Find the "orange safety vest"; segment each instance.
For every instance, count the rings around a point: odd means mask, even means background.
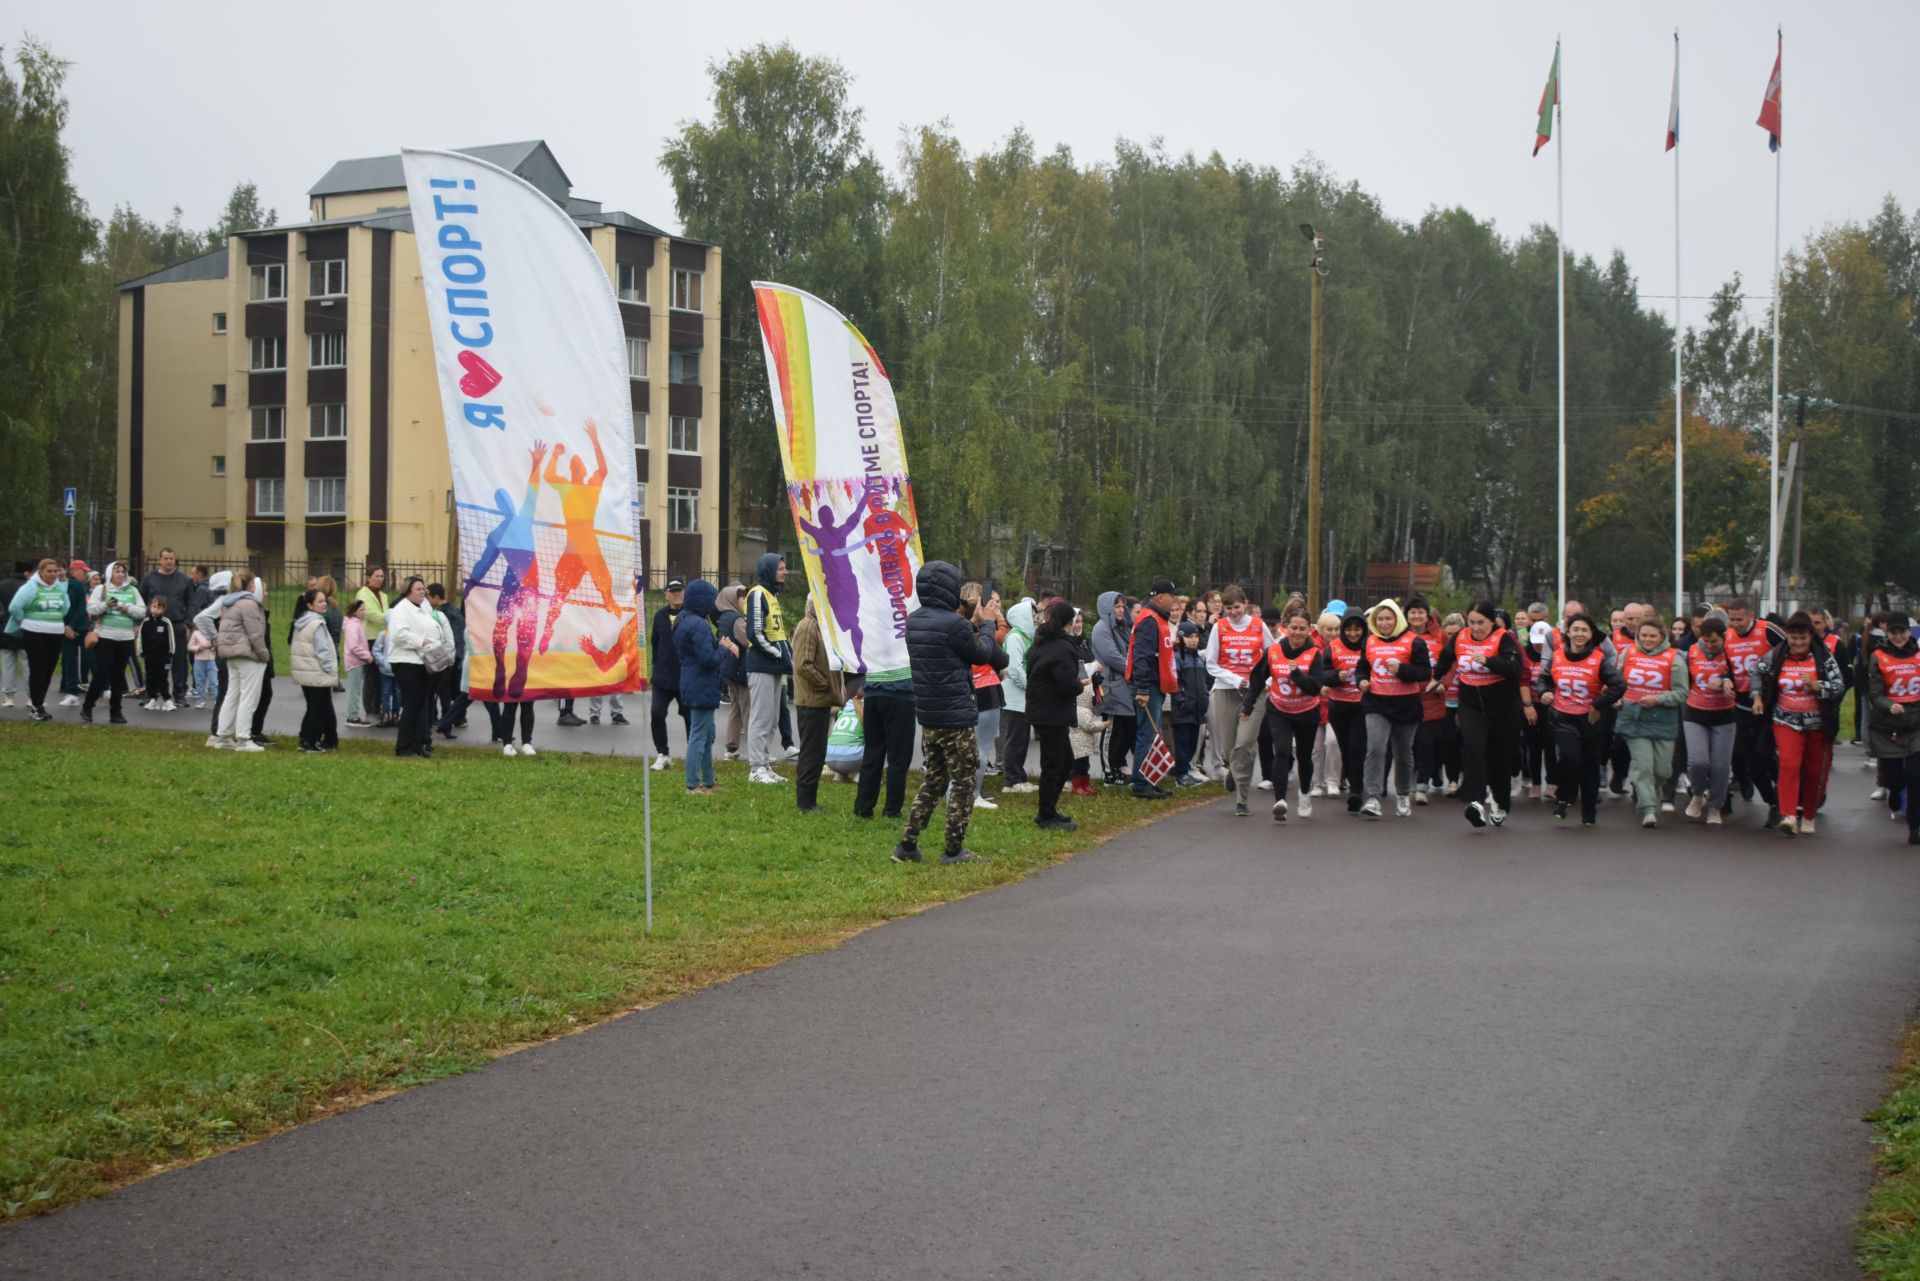
[[[1244,628],[1236,630],[1228,619],[1216,624],[1216,645],[1219,665],[1232,673],[1244,682],[1256,665],[1265,643],[1265,628],[1257,618],[1250,617],[1244,620]]]
[[[1920,653],[1903,657],[1894,656],[1884,648],[1874,650],[1874,659],[1879,668],[1886,694],[1891,701],[1909,705],[1920,704]]]
[[[1364,654],[1364,646],[1359,650],[1350,649],[1342,636],[1337,638],[1328,646],[1328,655],[1336,681],[1327,687],[1326,694],[1329,700],[1347,703],[1357,703],[1361,701],[1362,695],[1357,686],[1360,665]]]
[[[1423,687],[1420,683],[1403,679],[1395,674],[1391,664],[1394,660],[1404,664],[1411,662],[1413,644],[1417,638],[1410,632],[1405,632],[1390,642],[1371,635],[1365,643],[1368,656],[1370,691],[1379,696],[1388,697],[1418,694]]]
[[[1818,712],[1818,664],[1813,654],[1800,658],[1786,657],[1782,662],[1778,677],[1777,708],[1788,712],[1807,714]]]
[[[1647,655],[1636,646],[1623,657],[1622,674],[1628,687],[1628,695],[1665,693],[1671,688],[1675,650],[1669,648],[1656,655]]]
[[[1585,714],[1593,709],[1595,699],[1603,689],[1601,670],[1604,653],[1597,644],[1582,660],[1571,660],[1564,649],[1555,652],[1551,674],[1554,684],[1554,710],[1571,715]]]
[[[1160,693],[1171,694],[1178,689],[1173,641],[1173,628],[1169,621],[1144,606],[1135,620],[1129,637],[1128,656],[1128,676],[1131,681],[1134,668],[1134,651],[1140,630],[1150,617],[1159,623],[1160,642],[1158,660],[1158,677]]]
[[[1297,672],[1310,669],[1313,659],[1312,645],[1298,657],[1289,657],[1284,650],[1284,642],[1276,641],[1265,651],[1269,670],[1267,692],[1271,703],[1275,709],[1283,713],[1297,715],[1316,710],[1319,701],[1318,694],[1305,694],[1291,678]]]
[[[1735,705],[1735,696],[1708,689],[1708,685],[1730,675],[1731,666],[1725,653],[1709,657],[1697,643],[1686,651],[1690,682],[1687,706],[1702,711],[1730,711]]]
[[[1489,670],[1485,662],[1497,654],[1501,641],[1509,633],[1503,628],[1494,628],[1485,640],[1475,641],[1468,631],[1459,632],[1455,639],[1456,661],[1449,675],[1456,675],[1461,683],[1476,687],[1487,687],[1505,679]]]
[[[1751,692],[1750,670],[1754,664],[1768,655],[1773,647],[1764,622],[1757,622],[1744,637],[1729,629],[1726,634],[1724,646],[1737,691],[1743,695]]]

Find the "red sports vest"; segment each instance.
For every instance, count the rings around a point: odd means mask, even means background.
[[[1328,646],[1328,658],[1337,681],[1326,689],[1328,700],[1346,703],[1359,703],[1363,695],[1356,686],[1360,676],[1359,666],[1363,655],[1362,651],[1350,649],[1343,637],[1338,637]]]
[[[1601,670],[1604,653],[1597,645],[1582,660],[1572,660],[1564,650],[1555,653],[1551,673],[1554,684],[1553,710],[1574,715],[1591,712],[1595,699],[1603,689]]]
[[[1617,657],[1623,656],[1629,651],[1637,647],[1634,638],[1623,630],[1616,630],[1612,635],[1612,641]]]
[[[1885,647],[1872,652],[1882,677],[1883,687],[1891,701],[1911,705],[1920,704],[1920,653],[1904,657],[1893,656]]]
[[[1630,700],[1640,695],[1664,693],[1671,689],[1673,666],[1676,652],[1670,647],[1656,655],[1647,655],[1636,645],[1622,657],[1622,673],[1627,685],[1626,695]]]
[[[1506,629],[1495,627],[1484,641],[1475,641],[1469,631],[1462,631],[1455,637],[1456,661],[1449,675],[1456,675],[1461,683],[1476,687],[1487,687],[1505,679],[1490,671],[1486,665],[1487,660],[1496,655],[1503,637],[1508,634]]]
[[[1776,706],[1781,710],[1798,713],[1813,713],[1819,710],[1817,693],[1819,685],[1818,666],[1815,657],[1810,653],[1802,658],[1784,657],[1778,676],[1778,694]]]
[[[1169,621],[1153,611],[1143,607],[1135,620],[1130,634],[1128,652],[1128,671],[1130,680],[1134,669],[1134,650],[1141,627],[1151,618],[1157,622],[1160,635],[1158,662],[1158,676],[1160,693],[1171,694],[1177,690],[1178,682],[1175,667],[1175,653],[1173,643],[1173,628]]]
[[[1236,631],[1229,620],[1220,620],[1215,629],[1218,664],[1244,681],[1256,665],[1265,643],[1265,629],[1257,618],[1250,617],[1244,620],[1244,630]]]
[[[1838,656],[1839,640],[1837,634],[1829,632],[1822,635],[1820,639],[1824,642],[1830,655]]]
[[[1275,642],[1265,651],[1270,674],[1267,689],[1272,706],[1280,712],[1297,715],[1312,711],[1318,706],[1319,696],[1304,694],[1291,678],[1294,673],[1311,668],[1314,652],[1311,646],[1299,656],[1291,658],[1286,655],[1283,642]]]
[[[1764,623],[1757,621],[1745,637],[1740,636],[1729,627],[1725,637],[1725,650],[1738,693],[1744,694],[1751,693],[1750,670],[1753,664],[1768,655],[1773,647]]]
[[[1690,682],[1687,706],[1703,711],[1730,711],[1735,705],[1735,697],[1708,688],[1708,684],[1717,682],[1731,673],[1731,666],[1724,652],[1715,656],[1708,656],[1700,645],[1697,644],[1686,651]]]
[[[1419,683],[1403,679],[1393,674],[1390,662],[1410,663],[1414,643],[1417,638],[1410,632],[1404,632],[1392,641],[1381,640],[1377,636],[1369,637],[1366,643],[1369,671],[1367,675],[1371,692],[1379,696],[1402,696],[1419,693],[1423,686]]]

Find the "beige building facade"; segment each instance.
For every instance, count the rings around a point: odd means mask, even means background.
[[[225,248],[120,286],[119,512],[115,544],[146,561],[166,545],[188,562],[246,562],[267,571],[293,567],[351,577],[369,565],[452,566],[460,533],[422,281],[398,155],[337,163],[310,193],[310,223],[236,233]],[[627,342],[644,564],[654,585],[721,566],[720,373],[721,251],[572,196],[566,175],[543,142],[468,149],[534,183],[572,215],[614,283]]]

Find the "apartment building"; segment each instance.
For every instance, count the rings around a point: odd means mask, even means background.
[[[424,295],[400,159],[397,155],[336,162],[310,191],[310,222],[235,233],[223,248],[120,286],[119,547],[148,556],[169,545],[185,560],[250,561],[260,567],[451,563],[459,529]],[[633,216],[572,195],[567,175],[543,141],[463,149],[527,179],[572,215],[614,283],[626,337],[645,563],[654,582],[721,566],[720,353],[721,247],[673,236]]]

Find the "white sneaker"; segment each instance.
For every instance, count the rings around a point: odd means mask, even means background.
[[[669,757],[665,754],[657,754],[650,767],[654,772],[663,772],[670,768],[671,762]]]
[[[263,752],[268,750],[250,739],[238,742],[231,750],[238,752]]]
[[[507,757],[516,757],[518,753],[516,746],[511,742],[506,742],[502,748],[502,754]]]
[[[158,710],[158,699],[150,699],[140,704],[142,710],[149,711],[154,711]]]
[[[749,776],[749,782],[770,785],[775,785],[787,781],[784,777],[779,775],[770,765],[751,772]]]
[[[172,699],[167,699],[162,701],[159,711],[168,712],[172,712],[177,710],[177,705]]]
[[[1877,801],[1883,801],[1887,799],[1889,794],[1888,789],[1884,787],[1876,787],[1870,794],[1870,800]]]
[[[79,705],[82,700],[78,695],[68,694],[61,699],[59,705],[63,707]]]
[[[1664,814],[1671,814],[1675,812],[1675,802],[1670,801],[1663,801],[1660,806],[1659,811]]]
[[[1504,825],[1509,813],[1489,797],[1484,805],[1485,811],[1492,824],[1497,827]]]
[[[1368,798],[1363,803],[1359,813],[1366,817],[1376,819],[1382,817],[1382,807],[1379,798]]]
[[[738,761],[742,758],[740,752],[736,749],[728,749],[724,754],[723,759],[730,762]]]
[[[1461,786],[1461,780],[1456,779],[1447,783],[1444,789],[1444,794],[1450,797],[1457,795]]]
[[[1299,799],[1297,810],[1297,817],[1304,819],[1312,816],[1312,795],[1304,792]]]
[[[535,757],[537,753],[531,743],[522,743],[519,747],[518,752],[521,757]]]
[[[1642,816],[1641,825],[1644,828],[1656,828],[1658,824],[1656,813],[1648,812]]]
[[[1414,803],[1424,807],[1430,804],[1427,791],[1422,790],[1413,797]]]
[[[1700,819],[1706,811],[1707,799],[1704,794],[1696,794],[1689,799],[1685,813],[1687,818],[1694,820]]]
[[[1284,822],[1288,814],[1288,801],[1282,797],[1274,802],[1271,810],[1273,819],[1278,822]]]
[[[206,747],[214,749],[224,749],[230,746],[230,742],[216,735],[210,735],[205,742]]]
[[[1799,821],[1798,829],[1801,836],[1812,835],[1815,833],[1815,819],[1811,817],[1802,817]]]
[[[997,810],[999,807],[996,802],[984,796],[976,796],[973,800],[973,808],[991,810]]]
[[[1401,795],[1395,798],[1396,813],[1398,817],[1410,817],[1412,804],[1412,797]]]
[[[16,703],[13,696],[9,694],[0,699],[0,707],[11,708],[15,707]]]
[[[1708,809],[1706,817],[1706,824],[1713,826],[1723,825],[1723,817],[1720,809]]]
[[[1030,782],[1023,782],[1013,785],[1003,786],[1001,790],[1003,794],[1010,793],[1034,793],[1038,791],[1038,785]],[[1200,785],[1198,780],[1195,785]]]
[[[1779,829],[1783,835],[1794,836],[1798,834],[1798,822],[1795,816],[1787,816],[1780,821]]]
[[[1271,780],[1266,779],[1262,779],[1257,785],[1258,790],[1269,791],[1273,790],[1273,784]]]

